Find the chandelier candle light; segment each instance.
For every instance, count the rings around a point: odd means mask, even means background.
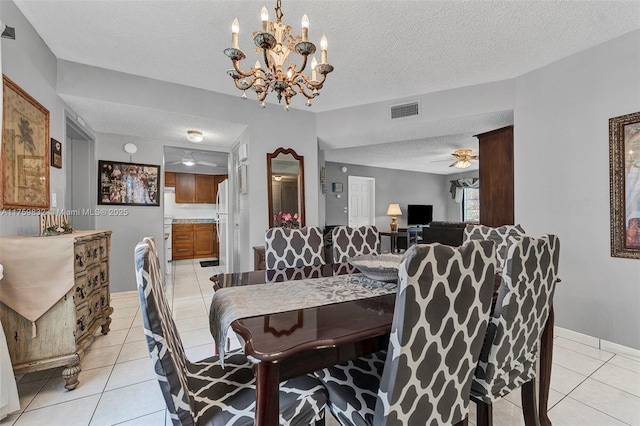
[[[258,59],[249,71],[241,71],[239,62],[247,57],[239,47],[238,37],[239,31],[239,23],[236,17],[232,24],[232,47],[223,51],[232,61],[234,68],[226,72],[232,77],[237,88],[243,91],[242,98],[247,99],[246,90],[252,88],[261,103],[261,107],[265,108],[265,99],[270,91],[277,93],[279,103],[285,97],[285,109],[288,110],[292,97],[301,92],[307,99],[306,105],[311,107],[311,100],[317,96],[325,81],[327,75],[334,70],[333,66],[327,63],[327,40],[324,33],[320,43],[322,62],[318,63],[314,55],[311,60],[311,76],[304,74],[309,57],[316,52],[316,46],[308,40],[309,18],[304,14],[301,23],[301,36],[291,36],[292,27],[285,25],[280,21],[283,16],[281,8],[281,0],[277,0],[276,9],[276,22],[269,21],[269,15],[267,10],[264,6],[261,11],[262,29],[253,33],[253,39],[258,51],[262,50],[264,68]],[[289,54],[293,50],[304,58],[301,67],[297,68],[295,64],[286,66],[284,61],[289,62]]]

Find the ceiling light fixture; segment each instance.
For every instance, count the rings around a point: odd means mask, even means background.
[[[333,71],[333,66],[327,63],[327,40],[324,33],[320,42],[321,54],[321,63],[317,62],[315,55],[311,60],[311,77],[303,73],[306,67],[309,55],[313,55],[316,51],[316,46],[308,40],[309,19],[305,14],[301,21],[302,36],[291,36],[291,26],[284,25],[281,21],[283,14],[281,8],[281,0],[277,0],[275,11],[277,22],[269,21],[269,15],[267,10],[264,6],[261,11],[262,29],[253,33],[253,39],[256,46],[263,51],[263,65],[258,59],[249,72],[241,71],[239,62],[247,57],[239,47],[238,41],[239,25],[237,18],[232,22],[232,40],[233,46],[223,51],[232,61],[234,68],[227,71],[228,75],[232,77],[237,88],[243,91],[242,98],[247,99],[246,90],[252,87],[261,103],[261,107],[265,108],[265,99],[269,91],[276,92],[278,101],[285,97],[285,110],[289,109],[291,98],[301,92],[307,99],[306,105],[311,107],[311,100],[317,96],[325,81],[327,74]],[[289,53],[293,50],[304,57],[300,69],[294,64],[285,67],[284,63],[289,61]]]
[[[454,165],[454,167],[461,169],[463,169],[467,168],[471,166],[471,162],[465,159],[466,160],[458,160]]]
[[[196,163],[195,159],[191,153],[185,153],[185,155],[183,156],[181,161],[183,165],[190,167],[195,165]]]
[[[202,132],[197,130],[188,130],[187,133],[187,139],[191,142],[197,143],[202,142],[204,138]]]

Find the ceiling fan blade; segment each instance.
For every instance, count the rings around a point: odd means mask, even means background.
[[[212,167],[217,167],[217,164],[215,163],[210,162],[206,161],[197,161],[197,164],[200,165]]]
[[[180,161],[175,161],[177,162],[172,162],[165,164],[168,165],[173,165],[182,164],[182,162]]]
[[[454,161],[453,163],[449,165],[449,167],[453,167],[460,161]]]
[[[435,160],[429,162],[431,163],[435,163],[442,162],[451,161],[448,159],[444,159],[446,160]]]

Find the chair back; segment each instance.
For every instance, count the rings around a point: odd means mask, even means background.
[[[462,243],[464,244],[469,241],[474,240],[492,240],[496,245],[496,253],[498,264],[498,269],[502,270],[505,266],[507,255],[507,248],[511,237],[518,236],[524,236],[525,232],[521,225],[517,224],[518,225],[505,225],[498,227],[491,227],[483,225],[467,225],[464,230]]]
[[[336,267],[335,272],[339,274],[357,272],[356,268],[346,263],[349,258],[362,255],[373,254],[380,254],[380,236],[376,226],[363,226],[358,228],[345,226],[338,226],[332,229],[333,255],[333,262]]]
[[[187,359],[166,298],[162,282],[162,272],[153,238],[145,238],[135,246],[135,266],[137,286],[144,331],[148,347],[161,390],[171,417],[174,424],[185,425],[193,425],[194,403],[191,399],[188,386],[187,375]]]
[[[292,268],[324,264],[323,249],[323,235],[321,229],[317,227],[306,227],[299,229],[293,229],[277,227],[268,229],[265,234],[265,261],[267,270]]]
[[[489,402],[501,397],[535,377],[535,370],[539,349],[540,338],[550,311],[557,275],[559,252],[559,239],[554,235],[546,235],[538,239],[529,237],[514,237],[508,248],[506,266],[502,273],[498,296],[476,372],[472,390],[474,394],[484,401]]]
[[[468,411],[471,384],[489,320],[495,276],[495,247],[490,241],[473,241],[461,247],[452,247],[440,244],[416,245],[409,249],[399,269],[399,282],[388,352],[380,384],[373,424],[436,425],[452,425],[465,419]]]

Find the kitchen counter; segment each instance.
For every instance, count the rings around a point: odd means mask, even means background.
[[[174,224],[202,224],[217,223],[217,219],[173,219],[172,222]]]

